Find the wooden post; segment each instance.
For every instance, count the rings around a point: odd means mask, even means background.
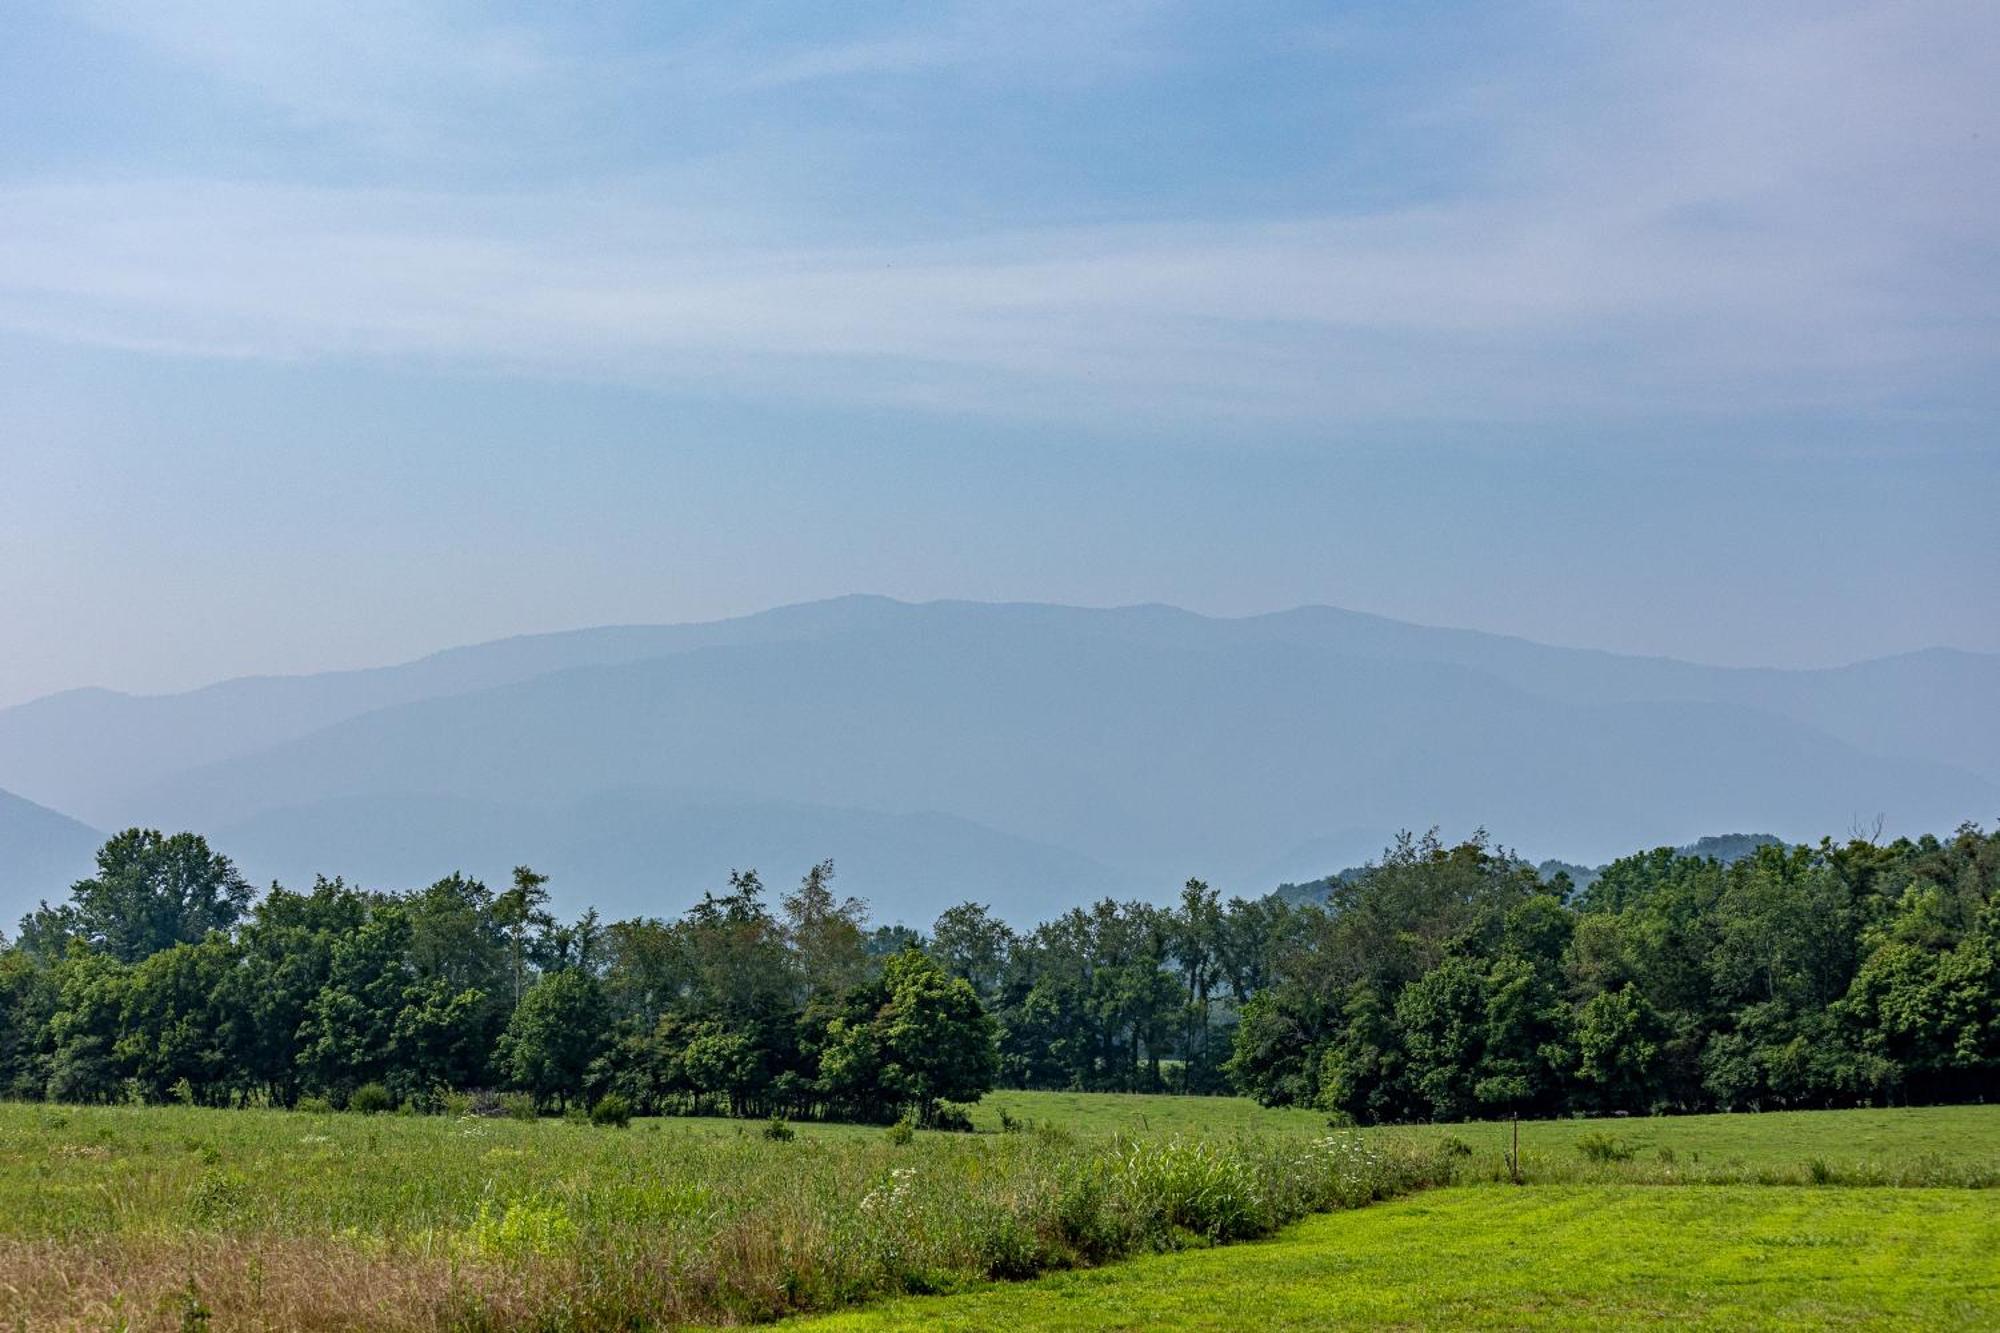
[[[1513,1183],[1517,1185],[1521,1184],[1521,1178],[1519,1154],[1519,1130],[1518,1113],[1513,1113],[1511,1117],[1512,1145],[1510,1156],[1510,1171]]]

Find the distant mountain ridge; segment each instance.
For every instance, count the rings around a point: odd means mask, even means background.
[[[117,811],[116,795],[143,788],[187,769],[249,753],[377,709],[502,686],[565,668],[642,660],[715,644],[811,638],[835,618],[846,629],[866,616],[871,605],[898,606],[887,599],[855,596],[720,621],[658,626],[615,626],[523,636],[445,650],[399,665],[293,676],[245,676],[187,692],[138,696],[96,688],[70,690],[0,710],[0,770],[53,806],[80,811]]]
[[[95,851],[102,841],[100,833],[66,816],[5,791],[0,791],[0,902],[24,908],[42,896],[60,897],[69,884],[91,873]],[[11,933],[18,911],[0,920],[0,929]]]
[[[494,863],[570,859],[564,899],[614,910],[685,895],[684,884],[750,863],[780,881],[822,854],[855,868],[852,890],[911,920],[970,892],[1002,909],[1102,889],[1162,896],[1188,874],[1259,893],[1283,875],[1368,856],[1398,827],[1488,827],[1510,844],[1563,848],[1594,861],[1743,824],[1809,840],[1884,813],[1893,833],[2000,814],[2000,658],[1938,651],[1807,673],[1728,669],[1570,649],[1323,608],[1221,620],[1157,605],[1108,610],[851,597],[698,625],[616,627],[499,641],[370,671],[245,680],[155,699],[76,691],[0,712],[0,785],[110,827],[141,823],[206,830],[256,877],[367,866],[382,881],[419,882],[462,864],[481,829],[508,832]],[[642,846],[649,837],[700,856],[585,855],[590,847]],[[740,856],[706,841],[702,828],[728,830]],[[429,821],[392,818],[396,810],[432,810]]]

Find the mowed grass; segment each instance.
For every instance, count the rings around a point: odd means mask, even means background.
[[[1158,1256],[945,1298],[909,1299],[793,1324],[809,1330],[983,1329],[1604,1328],[1677,1323],[1699,1328],[2000,1327],[2000,1189],[2000,1166],[2000,1106],[1521,1122],[1518,1127],[1524,1189],[1501,1183],[1515,1126],[1504,1122],[1405,1127],[1367,1132],[1465,1145],[1460,1187],[1295,1224],[1278,1237],[1237,1247]],[[1233,1099],[1001,1094],[992,1101],[1018,1118],[1052,1106],[1092,1131],[1324,1133],[1324,1119],[1305,1112],[1266,1111]],[[1583,1152],[1590,1141],[1609,1142],[1621,1161]]]
[[[1995,1191],[1770,1187],[1488,1186],[1437,1191],[1358,1212],[1311,1218],[1273,1239],[1222,1249],[1165,1255],[947,1298],[911,1299],[785,1326],[822,1333],[929,1329],[1184,1330],[1373,1328],[1598,1329],[1669,1323],[1707,1329],[1883,1327],[2000,1328],[2000,1194]]]

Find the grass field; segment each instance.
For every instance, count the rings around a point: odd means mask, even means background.
[[[1524,1168],[1570,1176],[1584,1162],[1576,1145],[1587,1136],[1609,1137],[1634,1152],[1630,1163],[1607,1177],[1630,1176],[1649,1181],[1671,1178],[1661,1167],[1677,1166],[1680,1178],[1728,1175],[1807,1179],[1814,1160],[1851,1172],[1965,1168],[1969,1174],[1992,1173],[1991,1184],[2000,1184],[2000,1105],[1660,1117],[1523,1121],[1519,1128]],[[997,1092],[973,1108],[977,1127],[998,1130],[1002,1111],[1018,1121],[1051,1122],[1084,1134],[1326,1134],[1329,1124],[1324,1113],[1294,1109],[1266,1109],[1245,1098],[1155,1096],[1108,1093]],[[1470,1147],[1481,1164],[1502,1161],[1513,1127],[1505,1121],[1460,1124],[1392,1127],[1365,1133],[1422,1140],[1456,1139]]]
[[[911,1293],[962,1291],[956,1296],[865,1311],[884,1328],[954,1320],[956,1326],[1219,1327],[1217,1311],[1244,1310],[1266,1324],[1634,1322],[1652,1313],[1728,1321],[1998,1322],[1971,1238],[1994,1251],[2000,1191],[1963,1188],[2000,1183],[2000,1106],[1522,1124],[1525,1189],[1498,1185],[1509,1126],[1463,1125],[1333,1135],[1317,1114],[1266,1111],[1242,1100],[1011,1093],[981,1104],[981,1128],[1033,1121],[1040,1131],[920,1136],[900,1146],[875,1127],[799,1125],[791,1142],[765,1140],[759,1125],[727,1120],[645,1120],[624,1131],[577,1124],[169,1108],[0,1107],[0,1328],[607,1328],[758,1319]],[[1274,1239],[1209,1249],[1211,1241],[1263,1236],[1295,1218],[1456,1180],[1457,1187],[1303,1222]],[[1079,1271],[987,1290],[986,1280],[1081,1266]]]
[[[778,1141],[741,1122],[653,1120],[622,1130],[575,1123],[159,1108],[80,1108],[0,1105],[0,1327],[488,1328],[601,1329],[760,1319],[907,1292],[939,1291],[1187,1245],[1260,1236],[1307,1214],[1365,1204],[1449,1179],[1453,1161],[1437,1151],[1348,1136],[1113,1137],[1060,1133],[922,1134],[900,1143],[880,1128],[809,1127]]]
[[[1486,1186],[1434,1192],[1355,1213],[1308,1219],[1272,1241],[1155,1257],[947,1298],[912,1299],[786,1326],[818,1333],[932,1329],[1325,1329],[1378,1327],[1595,1329],[1664,1323],[1710,1329],[1870,1327],[2000,1328],[2000,1196],[1990,1191],[1766,1187]]]

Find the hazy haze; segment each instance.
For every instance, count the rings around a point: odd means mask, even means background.
[[[746,864],[781,882],[826,855],[885,918],[921,922],[968,896],[1024,921],[1106,892],[1163,898],[1190,874],[1245,893],[1361,862],[1403,828],[1487,829],[1532,855],[1587,861],[1739,828],[1810,841],[1883,822],[1890,835],[1949,828],[2000,811],[2000,657],[1936,651],[1823,672],[1724,670],[1566,649],[1319,608],[1226,621],[1159,606],[1113,610],[848,598],[719,623],[610,629],[476,646],[382,671],[226,683],[194,694],[146,700],[89,691],[0,711],[0,787],[110,829],[132,824],[205,830],[259,881],[340,873],[374,885],[421,884],[457,868],[497,881],[523,861],[554,875],[559,902],[620,914],[675,912]],[[19,906],[65,879],[14,883]]]
[[[530,629],[704,618],[844,592],[1178,605],[1229,615],[1318,602],[1559,642],[1736,664],[1824,665],[1936,644],[2000,651],[1997,446],[2000,9],[1979,4],[1257,6],[1110,5],[758,6],[721,16],[656,6],[273,4],[79,0],[10,12],[0,61],[0,695],[0,704],[82,684],[165,691],[250,672],[356,667]]]

